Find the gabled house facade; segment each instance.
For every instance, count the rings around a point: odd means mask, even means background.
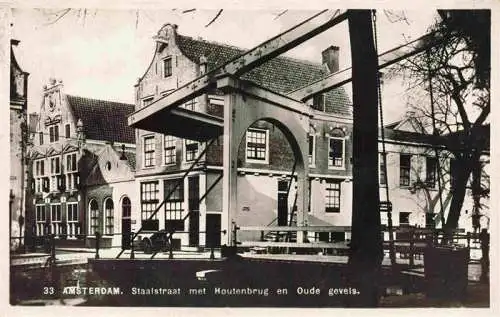
[[[207,145],[189,140],[137,129],[137,155],[136,186],[139,190],[140,206],[133,215],[137,220],[135,230],[144,224],[152,230],[174,227],[179,231],[173,236],[184,246],[201,247],[211,245],[220,245],[224,234],[221,227],[222,207],[222,185],[218,180],[222,171],[222,136],[210,146],[205,154],[170,197],[167,195]],[[340,88],[317,96],[308,101],[313,117],[309,132],[303,137],[309,140],[310,189],[311,200],[308,225],[351,225],[351,170],[352,114],[350,102],[345,91]],[[283,132],[269,121],[262,120],[254,123],[240,142],[238,157],[238,201],[236,222],[239,226],[250,225],[263,225],[292,224],[295,193],[294,156]],[[235,57],[244,51],[239,48],[180,35],[175,25],[165,24],[155,36],[156,46],[151,63],[136,85],[136,111],[152,103],[186,83]],[[243,78],[263,87],[282,93],[288,93],[328,74],[338,70],[338,48],[332,46],[323,51],[323,65],[286,57],[278,57],[245,74]],[[222,117],[224,100],[216,89],[180,106],[186,109],[212,116]],[[166,202],[150,222],[146,221],[166,197]],[[240,234],[241,239],[261,239],[259,234]],[[182,218],[194,210],[199,212],[193,213],[183,222]],[[330,241],[333,237],[321,235],[321,239]]]
[[[88,246],[94,245],[97,231],[102,235],[102,246],[120,246],[123,239],[128,239],[131,234],[125,233],[126,237],[122,237],[122,214],[129,220],[130,208],[136,201],[133,183],[133,174],[135,167],[135,137],[133,129],[126,125],[126,117],[133,112],[133,105],[74,96],[65,94],[62,81],[51,79],[49,84],[44,87],[43,98],[39,114],[32,116],[33,122],[32,145],[29,152],[31,181],[28,190],[31,200],[32,224],[31,222],[32,235],[38,237],[48,234],[53,234],[61,245]]]

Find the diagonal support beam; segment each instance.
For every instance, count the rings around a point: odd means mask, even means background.
[[[151,220],[161,209],[172,195],[177,189],[184,180],[195,167],[205,154],[210,146],[214,143],[216,139],[214,138],[208,142],[203,150],[184,173],[182,177],[177,181],[172,189],[166,194],[164,199],[156,208],[153,212],[148,218],[147,220]],[[133,234],[131,239],[132,243],[137,236],[142,232],[143,228],[141,225],[140,229]],[[120,257],[124,251],[124,249],[119,252],[116,258]]]
[[[392,65],[402,60],[422,52],[431,47],[441,43],[443,39],[435,39],[434,33],[429,33],[413,41],[382,53],[378,57],[379,64],[378,69],[382,69]],[[316,81],[308,85],[293,91],[288,94],[292,98],[303,101],[311,98],[318,93],[322,93],[341,86],[352,81],[352,68],[347,68],[332,74],[322,79]]]
[[[129,126],[136,126],[142,121],[161,111],[172,109],[206,92],[212,88],[218,76],[225,75],[239,76],[285,52],[299,45],[313,37],[342,22],[347,18],[347,10],[323,10],[310,18],[282,33],[268,40],[231,60],[227,63],[209,72],[180,87],[172,93],[161,98],[149,105],[133,113],[128,119]]]

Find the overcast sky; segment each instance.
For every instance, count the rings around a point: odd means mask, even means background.
[[[131,10],[81,9],[72,11],[56,22],[56,15],[61,9],[46,10],[25,8],[12,10],[12,37],[21,41],[15,52],[21,67],[29,73],[29,112],[38,111],[41,101],[42,86],[52,77],[63,80],[66,93],[93,98],[134,103],[134,90],[133,86],[146,69],[152,57],[155,44],[152,37],[164,23],[176,23],[181,34],[224,43],[245,48],[250,48],[306,19],[318,11],[303,11],[291,10],[279,16],[283,9],[263,11],[249,10],[224,10],[218,19],[210,26],[204,27],[216,16],[217,10],[198,10],[183,13],[183,9],[149,10]],[[377,18],[379,53],[424,34],[436,16],[435,10],[405,11],[398,10],[386,11],[378,10]],[[288,55],[321,63],[321,51],[332,44],[340,47],[340,69],[350,66],[350,51],[347,21],[290,51]],[[404,111],[405,98],[401,83],[393,83],[384,90],[384,104],[387,108],[387,122],[396,120]]]

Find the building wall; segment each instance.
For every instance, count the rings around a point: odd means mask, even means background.
[[[22,239],[12,239],[13,237],[22,238],[24,234],[26,220],[25,205],[25,195],[24,191],[26,179],[26,170],[25,156],[27,144],[27,110],[28,88],[28,73],[23,71],[18,64],[16,60],[13,47],[17,46],[19,41],[15,40],[11,40],[10,59],[10,105],[9,109],[10,123],[10,170],[9,205],[10,249],[14,250],[22,243]]]
[[[410,225],[422,227],[426,227],[426,213],[437,213],[441,210],[439,198],[440,192],[445,211],[445,220],[448,214],[452,195],[450,191],[450,162],[449,155],[445,152],[441,152],[440,164],[441,184],[441,192],[439,188],[437,180],[434,188],[423,189],[415,191],[410,190],[412,186],[404,186],[400,184],[400,154],[411,154],[411,160],[410,180],[411,184],[418,180],[425,181],[427,168],[426,163],[426,157],[435,157],[434,150],[428,146],[421,144],[413,144],[392,140],[386,145],[389,194],[389,198],[393,205],[393,223],[396,227],[400,225],[400,214],[404,212],[410,212],[409,221]],[[459,222],[459,228],[463,228],[468,231],[472,231],[472,221],[471,216],[473,208],[473,203],[471,190],[467,189]],[[489,199],[485,198],[482,201],[485,205],[484,213],[489,217]],[[385,187],[381,186],[380,191],[381,200],[386,200],[386,192]],[[488,218],[481,219],[483,228],[488,227]],[[382,222],[386,224],[387,218],[386,213],[382,213]],[[486,165],[485,172],[489,176],[489,165]],[[440,227],[443,225],[439,222],[436,227]]]

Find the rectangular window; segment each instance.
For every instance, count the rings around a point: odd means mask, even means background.
[[[164,77],[170,77],[172,74],[172,61],[171,57],[169,57],[163,60],[163,69]]]
[[[50,143],[57,142],[58,142],[59,138],[59,129],[58,125],[54,125],[49,127],[49,135]]]
[[[67,206],[67,217],[66,215],[67,223],[67,233],[69,237],[75,237],[75,235],[80,233],[80,229],[78,223],[78,203],[69,203],[65,206]]]
[[[342,168],[344,165],[344,141],[346,141],[342,138],[330,138],[329,141],[329,146],[328,167],[331,168]]]
[[[158,198],[158,184],[157,180],[152,182],[147,182],[141,183],[141,219],[144,220],[148,219],[155,210],[159,201]],[[157,214],[152,218],[157,219]]]
[[[198,142],[186,139],[185,140],[185,144],[186,160],[187,162],[192,161],[194,161],[197,157],[198,152],[199,148],[199,144]]]
[[[155,97],[149,97],[142,100],[142,106],[144,107],[149,105],[153,102],[154,98]]]
[[[46,222],[46,216],[45,209],[45,205],[36,205],[36,235],[39,236],[43,235],[44,233],[44,225]]]
[[[51,158],[51,174],[54,175],[59,174],[60,172],[60,157],[53,157],[55,158]]]
[[[164,135],[164,164],[166,165],[175,164],[176,162],[176,139],[174,136],[168,135]]]
[[[426,185],[431,188],[435,188],[437,171],[437,159],[434,157],[426,157]]]
[[[62,233],[62,228],[61,223],[62,219],[61,206],[60,204],[53,204],[49,207],[51,207],[51,233],[58,235]]]
[[[325,95],[323,94],[318,94],[313,96],[313,103],[312,108],[320,111],[324,111],[325,105]]]
[[[68,172],[72,172],[77,171],[76,157],[76,153],[71,153],[73,154],[68,154],[66,157],[66,171]]]
[[[385,163],[384,156],[385,155],[381,154],[379,156],[379,164],[380,168],[379,179],[379,184],[382,185],[386,185],[386,168]]]
[[[67,206],[67,222],[78,222],[78,203],[68,203]]]
[[[40,145],[43,145],[44,143],[43,132],[39,132],[39,141]]]
[[[68,139],[70,138],[70,124],[66,124],[65,127],[65,138]]]
[[[54,222],[60,222],[62,219],[61,209],[61,205],[59,204],[54,204],[52,205],[51,206],[51,221]]]
[[[155,137],[153,136],[149,136],[144,138],[144,167],[151,167],[155,165]]]
[[[44,174],[44,160],[39,160],[35,162],[35,176],[43,176]]]
[[[314,166],[315,164],[315,136],[313,135],[308,135],[308,147],[309,145],[308,156],[309,164],[310,166]]]
[[[254,129],[249,129],[246,133],[246,157],[248,161],[260,162],[265,163],[268,161],[268,130]]]
[[[411,161],[411,155],[405,154],[400,154],[400,186],[410,186],[410,181]]]
[[[164,209],[165,215],[165,220],[181,220],[183,216],[184,206],[184,184],[183,179],[172,179],[164,181],[164,194],[166,199],[167,195],[173,190],[172,194],[170,196],[166,201]],[[177,184],[177,186],[174,191],[174,189]]]
[[[331,180],[327,180],[326,183],[325,188],[326,194],[325,199],[326,197],[325,204],[325,212],[335,213],[339,213],[340,211],[340,193],[341,195],[340,183],[339,181]]]
[[[100,215],[99,208],[96,201],[94,199],[90,204],[90,226],[89,235],[93,236],[93,234],[94,236],[98,230],[99,232],[100,220]]]
[[[108,235],[112,235],[114,232],[114,205],[112,200],[108,198],[105,202],[104,207],[104,215],[105,219],[104,226],[105,234]]]
[[[409,220],[410,212],[400,212],[399,215],[399,221],[400,225],[407,226],[410,224]]]

